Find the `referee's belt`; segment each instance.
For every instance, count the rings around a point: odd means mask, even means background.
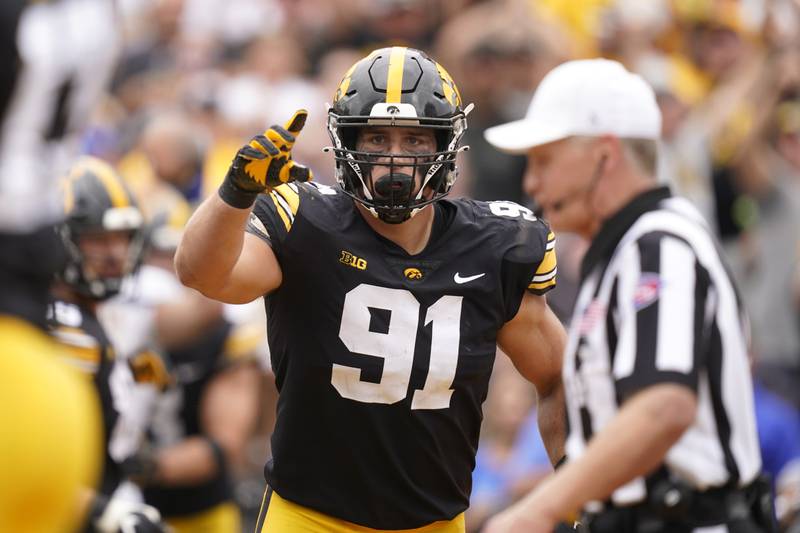
[[[663,527],[668,524],[679,524],[687,526],[700,527],[723,524],[751,518],[754,504],[757,498],[753,485],[742,489],[726,488],[711,489],[702,492],[680,483],[666,480],[653,486],[646,501],[626,507],[618,507],[608,506],[603,510],[596,513],[584,513],[580,522],[592,533],[620,533],[631,532],[642,533],[663,531]]]

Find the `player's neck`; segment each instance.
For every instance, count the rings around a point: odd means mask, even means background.
[[[434,219],[434,210],[432,205],[427,206],[409,220],[399,224],[389,224],[375,217],[362,206],[357,204],[358,210],[371,228],[381,236],[393,242],[403,249],[410,255],[415,255],[421,252],[426,246],[430,238]]]

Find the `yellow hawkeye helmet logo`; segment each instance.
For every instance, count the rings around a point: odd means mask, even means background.
[[[419,269],[412,267],[404,269],[403,273],[406,278],[414,281],[422,279],[423,273]]]

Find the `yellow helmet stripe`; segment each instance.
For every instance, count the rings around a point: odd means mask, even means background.
[[[113,207],[126,207],[130,206],[130,199],[120,180],[109,165],[104,164],[88,159],[85,163],[85,168],[92,171],[96,175],[109,196]]]
[[[386,103],[401,103],[402,84],[406,51],[406,47],[392,47],[390,55],[387,82],[387,90]]]
[[[74,189],[73,185],[74,179],[69,178],[64,178],[61,182],[64,214],[69,214],[74,207],[75,202],[74,195]]]

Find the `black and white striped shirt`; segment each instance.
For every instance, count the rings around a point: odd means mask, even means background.
[[[740,308],[737,292],[701,215],[685,200],[671,197],[668,188],[657,188],[640,195],[603,225],[584,259],[581,284],[571,326],[563,371],[570,431],[565,448],[570,459],[581,457],[589,440],[614,418],[622,404],[636,392],[657,383],[685,384],[697,394],[698,407],[695,422],[666,455],[664,467],[700,491],[725,485],[744,486],[756,477],[761,468],[747,350],[746,322]],[[646,495],[646,479],[638,478],[613,492],[611,500],[614,505],[626,505],[642,501]]]

